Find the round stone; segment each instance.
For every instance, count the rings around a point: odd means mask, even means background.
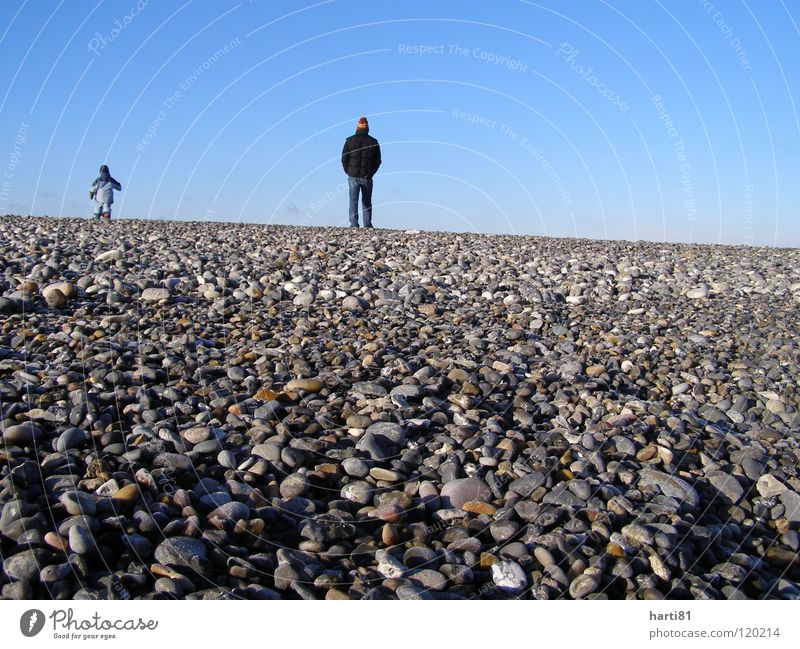
[[[600,579],[597,575],[584,573],[579,575],[570,583],[569,590],[570,596],[574,599],[581,599],[596,591],[600,583]]]
[[[493,563],[491,567],[492,580],[497,589],[512,596],[520,593],[527,588],[528,582],[527,576],[521,566],[517,562],[506,560],[500,560]]]
[[[373,489],[369,483],[362,481],[354,481],[344,486],[341,491],[341,496],[346,499],[362,505],[367,505],[372,501]]]
[[[46,304],[51,308],[60,309],[67,305],[67,298],[61,290],[54,288],[45,295]]]
[[[401,542],[401,536],[397,527],[391,523],[387,523],[382,527],[381,534],[381,540],[384,545],[389,546],[395,545]]]
[[[68,514],[75,516],[84,514],[90,516],[94,515],[96,511],[96,502],[93,495],[85,492],[75,491],[70,491],[62,494],[59,499],[61,503],[64,507]]]
[[[85,445],[89,439],[89,435],[82,429],[74,427],[70,427],[62,432],[57,439],[55,447],[56,451],[63,453],[71,449],[79,448]]]
[[[208,427],[202,426],[197,426],[184,431],[183,431],[182,435],[186,441],[194,445],[199,444],[211,438],[211,432]]]
[[[2,429],[2,437],[5,443],[11,445],[26,446],[39,441],[45,436],[44,431],[40,425],[34,422],[25,422],[25,423],[8,426]]]
[[[343,310],[348,311],[361,311],[365,308],[362,300],[355,296],[346,296],[342,301],[341,305]]]
[[[188,537],[173,537],[167,539],[159,544],[155,551],[155,559],[160,563],[166,565],[189,565],[194,557],[202,559],[206,557],[206,546],[202,541]]]
[[[492,493],[488,485],[482,480],[478,478],[473,477],[469,478],[456,479],[446,483],[442,488],[440,496],[443,504],[447,507],[460,508],[468,501],[479,501],[486,502],[490,500]]]
[[[690,290],[686,292],[686,297],[690,299],[703,299],[709,297],[709,291],[707,287],[699,287]]]
[[[96,544],[92,536],[91,532],[81,525],[73,525],[69,530],[68,539],[70,549],[80,555],[87,555],[96,552],[97,548]]]
[[[396,471],[384,469],[379,467],[375,467],[370,470],[369,474],[373,479],[391,482],[396,482],[405,479],[403,475]]]
[[[232,501],[223,504],[216,508],[208,515],[209,519],[217,519],[225,521],[235,522],[239,520],[249,520],[250,509],[243,503],[236,501]]]
[[[766,498],[778,496],[787,490],[786,486],[770,474],[764,474],[759,477],[756,484],[756,489],[761,496]]]
[[[432,591],[441,591],[445,589],[447,584],[447,580],[445,576],[436,570],[428,569],[421,569],[409,574],[409,579],[416,585],[421,588]]]
[[[44,564],[45,553],[39,550],[30,549],[12,555],[4,560],[2,566],[5,573],[10,579],[19,581],[32,582],[39,573]]]
[[[342,468],[348,475],[359,478],[363,478],[369,474],[370,468],[368,464],[363,460],[359,458],[352,457],[344,460],[342,464]]]
[[[49,295],[53,292],[56,291],[60,292],[65,298],[70,299],[77,296],[77,287],[72,282],[55,282],[47,285],[41,289],[42,296],[47,300]]]
[[[159,288],[151,287],[143,290],[140,296],[140,299],[146,302],[158,302],[169,299],[170,295],[169,289],[165,288]]]
[[[280,493],[282,497],[287,498],[304,495],[308,492],[310,485],[308,478],[302,474],[294,473],[286,477],[280,484]]]

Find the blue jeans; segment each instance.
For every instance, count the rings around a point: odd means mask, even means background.
[[[372,227],[371,219],[372,217],[372,196],[373,182],[372,178],[362,178],[348,177],[349,189],[349,218],[351,227],[359,227],[359,218],[358,205],[359,191],[361,194],[364,227]]]

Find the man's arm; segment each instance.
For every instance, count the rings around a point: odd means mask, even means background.
[[[371,176],[376,174],[382,162],[381,157],[380,145],[376,142],[374,149],[373,160],[373,168]]]
[[[348,149],[348,141],[346,140],[343,147],[341,160],[344,171],[347,173],[350,153]]]

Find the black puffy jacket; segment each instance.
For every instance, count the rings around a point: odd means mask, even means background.
[[[354,134],[346,139],[342,152],[342,165],[345,172],[349,177],[364,178],[371,178],[377,171],[381,164],[381,156],[379,142],[366,132]]]

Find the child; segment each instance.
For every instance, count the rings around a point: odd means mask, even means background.
[[[111,211],[111,206],[113,203],[113,190],[121,191],[121,187],[120,183],[110,176],[108,165],[102,165],[100,168],[100,175],[94,182],[91,187],[89,195],[91,199],[95,200],[94,217],[99,218],[110,219]]]

